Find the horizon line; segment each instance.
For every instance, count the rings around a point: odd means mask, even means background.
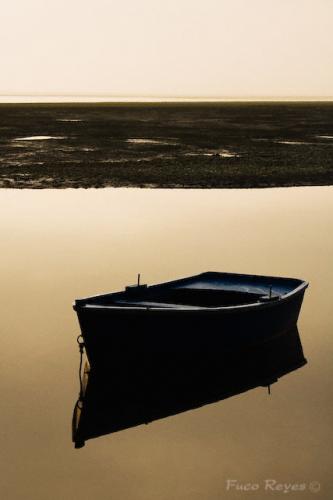
[[[329,102],[333,101],[333,96],[270,96],[266,95],[262,96],[178,96],[124,96],[97,94],[39,94],[35,93],[29,94],[11,94],[0,94],[0,103],[59,103],[63,102],[72,103],[117,103],[126,102],[130,103],[177,102],[267,102]]]

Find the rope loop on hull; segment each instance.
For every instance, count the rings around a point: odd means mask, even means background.
[[[79,379],[80,387],[79,398],[78,403],[83,401],[84,394],[83,391],[82,371],[83,357],[84,353],[85,345],[82,335],[81,334],[77,337],[77,341],[79,348],[80,354],[79,373]]]

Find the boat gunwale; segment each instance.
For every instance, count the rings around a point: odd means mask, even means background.
[[[157,312],[174,313],[175,311],[185,313],[199,313],[206,312],[210,313],[219,312],[223,312],[230,313],[234,311],[241,312],[259,307],[262,308],[276,307],[283,302],[288,301],[303,291],[309,286],[309,282],[292,278],[285,278],[265,276],[257,276],[260,277],[278,279],[294,279],[301,282],[299,286],[287,293],[280,296],[278,300],[274,300],[265,302],[257,302],[253,303],[228,306],[207,307],[193,306],[185,306],[177,304],[170,307],[146,306],[146,305],[139,306],[123,305],[122,306],[84,303],[86,300],[93,299],[113,294],[102,294],[84,299],[78,299],[73,305],[74,310],[78,311],[80,309],[88,309],[125,312]],[[183,280],[177,280],[161,284],[162,285],[172,284]],[[254,275],[237,275],[247,277],[251,276],[258,277]],[[225,274],[233,275],[236,273],[222,273]],[[155,287],[160,285],[151,285]],[[184,280],[188,279],[190,278],[184,278]]]

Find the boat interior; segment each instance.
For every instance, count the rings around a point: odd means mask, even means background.
[[[144,290],[137,290],[134,289],[128,290],[118,297],[113,300],[113,304],[152,307],[171,307],[174,305],[204,307],[213,307],[238,305],[254,303],[260,300],[261,295],[254,293],[229,290],[218,290],[182,288],[160,290],[160,291],[148,289]]]

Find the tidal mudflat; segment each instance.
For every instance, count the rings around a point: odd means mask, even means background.
[[[333,185],[333,103],[265,103],[168,103],[58,104],[0,104],[0,187],[28,188],[103,187],[135,187],[237,188],[314,185]]]

